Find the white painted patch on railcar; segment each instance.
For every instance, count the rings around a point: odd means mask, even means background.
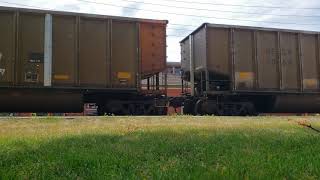
[[[4,76],[4,75],[6,71],[5,69],[0,69],[0,75],[3,76]]]
[[[4,75],[6,71],[6,69],[4,69],[0,68],[0,75],[3,76],[4,76]],[[2,59],[3,56],[2,52],[0,52],[0,64]]]

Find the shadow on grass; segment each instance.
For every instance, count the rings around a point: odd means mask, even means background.
[[[115,178],[126,179],[149,178],[156,179],[160,178],[169,179],[228,178],[305,178],[316,179],[320,177],[320,145],[318,136],[305,134],[298,136],[299,134],[286,135],[277,133],[253,132],[252,133],[234,132],[219,133],[210,131],[189,131],[181,133],[169,131],[153,132],[137,131],[123,136],[109,135],[92,135],[72,136],[51,140],[44,143],[37,143],[33,141],[16,141],[6,144],[4,149],[0,150],[0,179],[14,178],[25,179],[35,178],[40,179],[51,179],[64,177],[70,179],[98,179]]]

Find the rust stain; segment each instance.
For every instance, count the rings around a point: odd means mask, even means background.
[[[166,41],[165,43],[166,35],[166,25],[164,24],[146,23],[141,23],[140,26],[140,33],[141,55],[141,66],[142,74],[145,76],[155,74],[162,71],[166,68]]]

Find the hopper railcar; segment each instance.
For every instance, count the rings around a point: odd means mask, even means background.
[[[0,7],[0,112],[83,112],[83,103],[97,103],[99,114],[138,115],[161,115],[166,113],[166,86],[165,77],[161,79],[162,72],[166,67],[166,31],[167,21],[142,19],[86,14],[4,7]],[[147,80],[148,84],[142,84],[143,80]]]
[[[183,72],[182,79],[190,83],[191,92],[185,93],[188,95],[184,101],[184,114],[192,114],[241,115],[254,115],[260,113],[320,113],[320,105],[320,36],[318,32],[299,31],[280,29],[222,25],[205,23],[190,35],[181,41],[182,68]]]

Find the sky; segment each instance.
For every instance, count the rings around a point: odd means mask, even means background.
[[[251,26],[266,27],[289,29],[303,30],[320,31],[320,0],[288,0],[284,1],[274,0],[195,0],[109,0],[0,0],[0,6],[20,7],[38,9],[42,9],[88,13],[107,15],[154,19],[167,20],[169,21],[167,32],[168,36],[167,41],[168,62],[180,62],[180,47],[179,42],[204,22],[223,24]]]

